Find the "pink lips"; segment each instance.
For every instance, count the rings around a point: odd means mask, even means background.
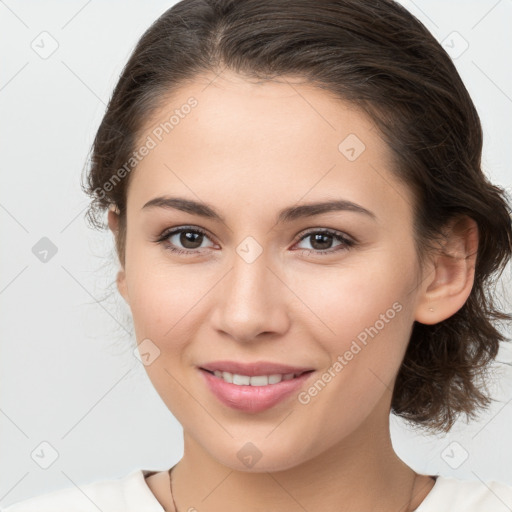
[[[306,368],[300,368],[270,363],[257,363],[249,365],[233,362],[218,362],[204,365],[199,369],[210,391],[225,405],[238,410],[249,413],[258,413],[274,406],[301,388],[313,372]],[[227,382],[205,370],[216,371],[227,371],[250,376],[293,373],[302,375],[289,380],[283,380],[276,384],[271,384],[264,386],[238,385]]]

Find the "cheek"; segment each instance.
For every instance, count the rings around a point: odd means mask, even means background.
[[[139,338],[141,336],[153,338],[157,340],[164,340],[167,336],[177,340],[176,333],[183,332],[184,327],[194,321],[196,311],[194,305],[198,303],[209,289],[202,284],[197,283],[192,279],[186,279],[184,275],[177,275],[172,272],[165,274],[158,274],[146,272],[139,274],[129,282],[129,292],[132,299],[130,303],[134,324]]]
[[[309,307],[306,318],[316,318],[325,331],[324,339],[329,339],[328,333],[332,334],[332,339],[346,342],[358,337],[364,338],[365,331],[376,324],[379,331],[403,331],[408,321],[408,315],[404,314],[412,298],[414,276],[413,260],[405,258],[401,263],[386,254],[378,255],[374,254],[366,257],[356,264],[351,265],[327,268],[310,273],[299,281],[295,289],[298,297]],[[312,315],[311,310],[317,315]]]
[[[342,434],[346,435],[358,427],[380,402],[385,410],[391,399],[393,382],[406,350],[412,323],[412,309],[408,301],[409,284],[404,278],[407,270],[403,267],[401,282],[393,271],[368,272],[359,276],[353,273],[332,281],[322,294],[317,292],[315,305],[325,325],[320,324],[311,334],[329,357],[327,364],[319,373],[319,378],[298,399],[310,418],[327,418],[320,433],[328,440]],[[334,421],[333,411],[340,411],[340,421]]]
[[[184,342],[193,335],[192,330],[200,325],[199,317],[204,299],[218,280],[218,275],[202,264],[173,265],[165,253],[152,247],[148,248],[134,245],[127,250],[126,269],[126,280],[130,306],[138,342],[145,338],[150,338],[162,348],[165,340],[172,340],[172,348],[178,350],[180,346],[180,339]],[[170,346],[165,346],[166,352]]]
[[[312,334],[329,356],[330,364],[326,378],[331,383],[325,387],[331,389],[321,392],[331,397],[323,403],[337,403],[341,408],[358,402],[371,407],[392,382],[401,363],[407,347],[413,320],[413,308],[411,303],[416,275],[413,252],[401,256],[383,252],[369,256],[363,264],[337,270],[329,269],[329,279],[302,281],[300,293],[310,299],[308,306],[319,315],[318,327],[312,328]],[[309,311],[310,326],[318,322]],[[318,281],[326,284],[319,289]]]

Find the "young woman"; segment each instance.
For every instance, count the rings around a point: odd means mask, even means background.
[[[168,408],[183,426],[185,454],[169,471],[136,470],[124,478],[56,491],[9,507],[8,512],[35,510],[172,511],[253,511],[494,512],[512,509],[512,486],[498,482],[467,482],[436,475],[418,474],[397,456],[390,441],[389,412],[427,430],[447,432],[461,413],[471,418],[490,403],[482,378],[503,340],[495,322],[511,317],[493,305],[491,283],[512,256],[511,210],[501,189],[491,184],[481,170],[482,132],[478,114],[448,54],[418,20],[392,0],[183,0],[164,13],[144,34],[121,75],[95,139],[85,187],[92,199],[89,219],[98,227],[106,210],[121,264],[116,285],[132,312],[138,347],[150,380]]]

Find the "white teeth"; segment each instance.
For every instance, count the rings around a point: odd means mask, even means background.
[[[253,386],[264,386],[269,384],[269,378],[266,376],[254,376],[250,377],[250,385]],[[233,382],[237,383],[236,381]]]
[[[281,382],[282,378],[282,376],[283,375],[279,374],[268,375],[268,383],[271,384],[276,384],[280,382]]]
[[[249,385],[250,383],[250,379],[252,379],[248,376],[241,375],[237,374],[233,374],[232,377],[232,382],[233,384],[242,385]]]
[[[225,381],[236,385],[240,385],[263,386],[271,384],[276,384],[284,380],[291,380],[297,375],[293,373],[285,374],[274,374],[266,376],[249,376],[237,374],[233,374],[229,372],[222,372],[217,370],[213,372],[215,376],[221,378]]]

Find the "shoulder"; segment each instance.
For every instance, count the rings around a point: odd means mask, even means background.
[[[510,512],[512,508],[512,485],[499,481],[462,480],[450,477],[437,476],[436,483],[429,494],[415,512]]]
[[[13,504],[5,508],[0,508],[0,512],[70,512],[97,512],[101,510],[105,512],[117,512],[121,510],[127,512],[144,510],[146,512],[163,512],[163,509],[146,483],[145,477],[154,473],[154,471],[137,469],[118,479],[102,480],[75,487],[69,487],[42,494]]]

